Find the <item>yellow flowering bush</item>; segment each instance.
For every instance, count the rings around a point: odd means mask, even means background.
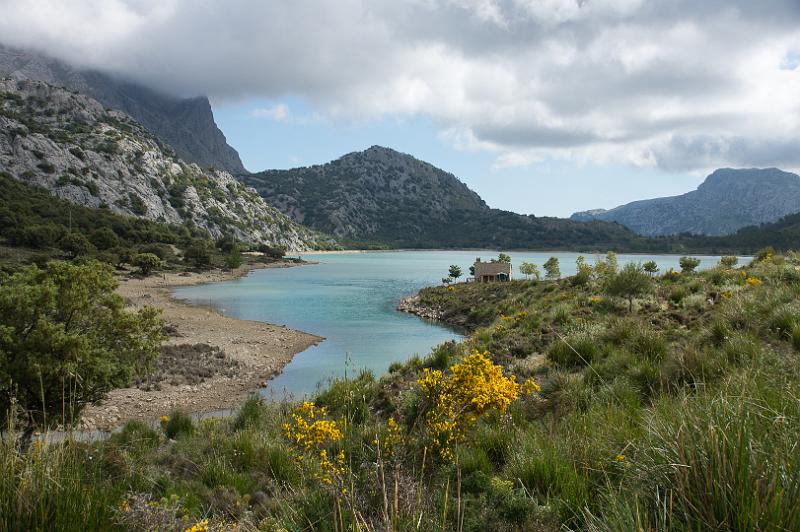
[[[431,448],[443,459],[448,460],[453,458],[453,445],[462,440],[481,415],[491,410],[496,410],[502,413],[519,396],[521,391],[529,393],[538,389],[536,383],[529,379],[521,389],[514,376],[508,377],[503,375],[501,367],[490,360],[487,352],[483,353],[474,350],[461,363],[451,366],[449,375],[445,375],[442,371],[425,369],[423,375],[418,381],[425,398],[427,409],[424,419],[426,427],[429,432]]]
[[[600,296],[591,296],[589,299],[590,303],[594,304],[598,303],[602,301],[602,297]]]
[[[762,281],[756,277],[750,276],[746,278],[746,284],[750,286],[754,286],[761,285]]]
[[[285,436],[304,452],[315,454],[319,465],[320,479],[326,483],[331,484],[334,478],[344,472],[345,456],[343,451],[334,454],[331,448],[342,439],[342,434],[336,422],[327,418],[327,410],[323,407],[316,407],[313,403],[306,401],[296,408],[292,415],[292,421],[283,425]],[[301,460],[304,455],[301,454],[296,457]]]
[[[209,519],[203,519],[195,524],[191,527],[185,529],[185,532],[206,532],[210,529],[208,527]]]

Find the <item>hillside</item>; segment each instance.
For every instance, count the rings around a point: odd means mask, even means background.
[[[8,444],[0,446],[0,528],[11,530],[71,529],[94,530],[284,530],[509,531],[800,530],[800,462],[796,451],[800,428],[800,369],[796,361],[800,342],[800,259],[767,254],[735,270],[729,263],[700,273],[684,272],[651,277],[632,264],[618,271],[608,262],[567,280],[461,284],[423,289],[418,298],[452,323],[467,325],[468,339],[439,345],[428,355],[397,362],[381,377],[366,372],[334,381],[304,402],[274,402],[254,395],[230,416],[197,420],[178,410],[152,424],[132,420],[106,440],[84,442],[67,438],[35,443],[26,454]]]
[[[174,149],[180,158],[205,168],[211,166],[234,173],[240,173],[245,171],[238,154],[227,142],[225,136],[216,125],[207,97],[176,98],[127,81],[117,79],[101,72],[76,69],[62,62],[37,53],[0,46],[0,76],[41,81],[56,86],[63,86],[94,98],[107,107],[125,112]]]
[[[581,221],[601,220],[619,223],[640,234],[649,236],[670,235],[682,233],[717,235],[731,234],[743,227],[773,222],[787,215],[800,212],[800,178],[796,174],[785,172],[775,168],[763,169],[719,169],[707,177],[697,190],[678,196],[637,201],[608,210],[598,209],[575,213],[570,219]]]
[[[610,246],[628,247],[637,236],[619,225],[601,222],[578,222],[553,218],[537,218],[489,208],[481,198],[453,175],[408,155],[384,147],[374,146],[364,151],[352,153],[326,164],[288,170],[272,170],[240,177],[244,182],[252,186],[269,202],[298,222],[341,238],[358,242],[377,242],[397,247],[431,248],[438,247],[481,247],[542,249],[555,248],[604,248]]]
[[[268,243],[294,249],[306,249],[316,246],[320,239],[319,235],[300,226],[265,203],[256,193],[233,178],[229,173],[218,170],[202,170],[175,157],[167,147],[135,121],[123,113],[105,109],[101,103],[83,95],[37,81],[0,79],[0,169],[9,176],[46,189],[56,196],[81,205],[173,224],[187,224],[207,230],[212,237],[230,236],[248,243]]]

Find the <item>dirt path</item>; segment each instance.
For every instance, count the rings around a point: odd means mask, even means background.
[[[148,305],[163,309],[163,317],[172,334],[165,344],[186,347],[175,351],[186,352],[174,367],[167,369],[167,374],[157,386],[146,391],[147,386],[113,390],[103,404],[87,408],[82,417],[81,428],[88,430],[110,430],[132,419],[154,420],[176,409],[191,413],[211,412],[237,406],[252,391],[262,386],[267,380],[281,371],[294,355],[323,340],[323,338],[282,326],[227,317],[210,308],[190,305],[172,298],[171,292],[174,287],[225,281],[241,277],[256,268],[245,266],[232,272],[214,271],[201,273],[156,275],[143,279],[121,277],[118,291],[134,309]],[[221,350],[226,357],[218,362],[213,356],[214,367],[207,368],[209,357],[193,356],[189,346],[204,344]],[[293,264],[280,263],[261,267],[287,267]],[[187,373],[195,383],[186,383]],[[224,366],[224,371],[217,369],[218,364]]]

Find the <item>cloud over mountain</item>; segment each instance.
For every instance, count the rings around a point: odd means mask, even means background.
[[[670,170],[697,170],[726,165],[800,167],[800,4],[795,0],[494,0],[367,0],[267,2],[255,1],[198,2],[194,0],[0,0],[0,43],[32,47],[74,63],[113,72],[182,96],[202,92],[219,101],[253,95],[278,100],[289,94],[304,99],[332,120],[357,120],[396,115],[430,115],[446,136],[466,149],[494,151],[499,165],[519,165],[549,157],[661,167]]]

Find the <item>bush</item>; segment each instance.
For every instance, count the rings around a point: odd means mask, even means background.
[[[203,241],[196,241],[187,247],[184,253],[184,260],[190,262],[197,269],[208,267],[211,263],[211,249],[207,242]]]
[[[605,283],[604,289],[606,293],[612,296],[626,298],[628,301],[628,311],[632,312],[633,299],[637,296],[643,295],[649,292],[652,288],[651,278],[644,270],[640,264],[628,263],[616,274],[610,275]]]
[[[159,257],[150,253],[140,253],[133,258],[132,264],[140,269],[140,274],[147,276],[154,270],[158,269],[162,263]]]
[[[63,236],[59,242],[59,247],[66,252],[72,257],[76,257],[90,254],[94,249],[94,247],[84,235],[76,232],[70,232]]]
[[[195,431],[195,427],[192,418],[181,411],[173,411],[169,416],[167,421],[164,424],[164,431],[166,436],[171,439],[176,439],[183,436],[191,436]]]
[[[258,251],[262,253],[270,258],[275,259],[282,259],[286,253],[286,249],[282,247],[276,246],[272,246],[265,244],[263,244],[258,247]]]
[[[568,336],[563,339],[557,338],[554,340],[547,353],[547,358],[551,361],[559,366],[568,368],[585,366],[598,359],[602,351],[595,338],[586,333],[579,333]]]
[[[91,243],[99,250],[107,250],[119,246],[119,238],[111,228],[107,227],[103,227],[96,230],[91,233],[90,238]]]
[[[259,427],[266,419],[266,413],[263,399],[257,395],[253,395],[246,400],[240,408],[233,419],[232,427],[236,432],[248,428]]]
[[[238,268],[242,265],[243,261],[242,256],[240,252],[236,247],[226,256],[225,261],[226,267],[229,269],[234,269]]]
[[[696,269],[700,263],[700,259],[684,256],[679,259],[679,264],[681,268],[682,273],[687,274],[694,273]]]
[[[114,292],[116,284],[107,266],[95,262],[79,265],[51,261],[44,270],[33,266],[9,277],[0,285],[0,344],[0,420],[6,423],[12,400],[16,400],[25,413],[27,430],[32,431],[35,427],[76,420],[84,406],[101,400],[110,388],[127,386],[135,372],[143,372],[157,355],[162,337],[162,325],[157,309],[145,308],[133,313],[124,310],[124,300]]]

